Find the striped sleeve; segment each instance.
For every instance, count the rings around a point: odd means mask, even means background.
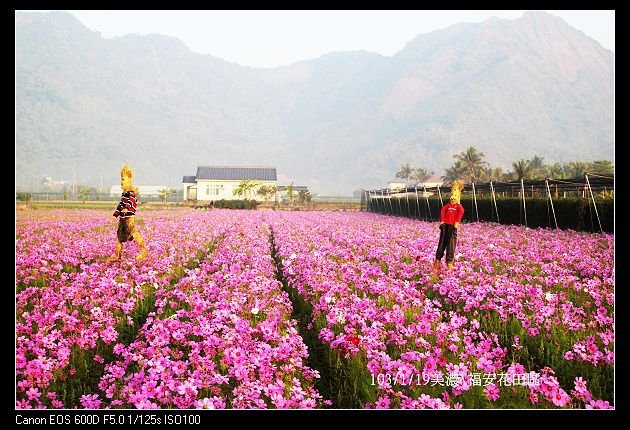
[[[134,215],[136,211],[137,205],[137,199],[135,193],[132,191],[128,191],[123,193],[120,201],[113,215],[115,217],[128,218]]]

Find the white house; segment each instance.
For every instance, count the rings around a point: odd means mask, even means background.
[[[241,166],[198,166],[197,171],[195,176],[184,176],[182,181],[184,185],[184,200],[210,201],[214,201],[223,199],[228,200],[236,200],[243,199],[244,195],[234,195],[234,190],[238,188],[240,183],[245,180],[255,181],[256,186],[252,191],[250,198],[260,201],[264,201],[263,197],[257,194],[256,190],[262,186],[275,186],[277,182],[277,173],[275,167]]]
[[[406,182],[404,179],[397,178],[392,180],[388,182],[388,189],[393,191],[396,190],[402,190],[406,187],[416,187],[420,189],[424,187],[429,188],[440,186],[441,188],[443,181],[439,176],[433,175],[423,182],[411,181]]]
[[[407,186],[414,186],[412,185],[416,183],[407,182],[405,179],[396,178],[388,182],[388,184],[387,188],[392,191],[405,189],[404,188]]]
[[[440,186],[441,187],[442,187],[443,181],[440,176],[432,175],[423,183],[419,183],[418,186],[423,185],[427,187],[427,188]]]
[[[430,191],[424,192],[424,186],[428,189],[437,187],[438,186],[442,187],[443,181],[439,176],[432,175],[424,182],[411,181],[407,182],[403,179],[397,178],[388,182],[388,190],[391,192],[398,192],[403,191],[406,187],[415,189],[406,194],[415,196],[417,192],[419,197],[431,197],[436,191]],[[398,197],[407,196],[404,194],[399,194]]]

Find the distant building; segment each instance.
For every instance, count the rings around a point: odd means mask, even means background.
[[[439,186],[442,187],[444,181],[439,176],[433,175],[431,175],[423,184],[419,184],[419,185],[423,185],[427,187],[426,188]]]
[[[424,187],[429,188],[438,186],[442,187],[443,181],[439,176],[433,175],[423,182],[413,181],[406,181],[403,179],[397,178],[392,180],[388,182],[388,189],[393,191],[396,190],[402,190],[406,187],[415,187],[420,188]]]
[[[160,195],[159,191],[169,188],[164,185],[157,186],[149,185],[138,185],[137,188],[141,199],[144,197],[159,197]],[[122,189],[120,185],[115,185],[110,188],[110,196],[121,196],[122,192]]]
[[[256,182],[256,187],[251,194],[251,198],[256,200],[263,201],[263,197],[256,193],[256,188],[263,186],[275,186],[277,182],[277,173],[275,167],[237,166],[198,166],[197,171],[195,176],[184,176],[182,181],[184,185],[184,200],[210,201],[214,201],[223,199],[228,200],[236,200],[243,199],[244,195],[234,195],[234,190],[238,188],[240,183],[245,180],[250,180]]]
[[[287,191],[288,186],[281,185],[277,187],[277,192],[275,198],[275,202],[289,202],[289,197]],[[308,192],[309,191],[307,186],[297,185],[293,185],[293,201],[299,201],[299,192],[303,191]]]
[[[406,181],[403,179],[397,178],[388,182],[388,184],[387,188],[391,191],[396,191],[405,189],[405,187],[412,187],[417,183],[414,181]]]
[[[434,188],[443,184],[443,180],[439,176],[433,175],[423,182],[413,181],[406,181],[403,179],[397,178],[388,182],[388,190],[392,192],[402,191],[406,188],[414,188],[406,194],[413,194],[415,197],[416,193],[420,197],[430,197],[435,193],[430,191],[424,192],[424,187],[428,188]]]

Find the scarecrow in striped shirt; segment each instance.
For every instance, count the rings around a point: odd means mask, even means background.
[[[122,253],[123,243],[134,240],[134,238],[140,247],[140,251],[136,257],[137,262],[143,259],[147,256],[147,250],[142,237],[135,229],[134,217],[137,206],[137,187],[132,186],[131,181],[133,176],[133,172],[128,164],[125,164],[120,171],[121,179],[122,197],[116,209],[113,214],[114,217],[119,219],[117,232],[116,255],[111,260],[120,260]]]

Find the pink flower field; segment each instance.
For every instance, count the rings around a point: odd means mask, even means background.
[[[35,210],[16,214],[16,408],[201,408],[406,408],[419,409],[502,408],[614,408],[614,236],[481,223],[461,225],[454,269],[437,273],[431,268],[439,236],[438,223],[359,212],[307,212],[174,209],[143,211],[135,221],[147,245],[149,257],[139,264],[133,259],[140,249],[134,241],[125,245],[121,262],[108,262],[115,249],[116,227],[106,210]]]

